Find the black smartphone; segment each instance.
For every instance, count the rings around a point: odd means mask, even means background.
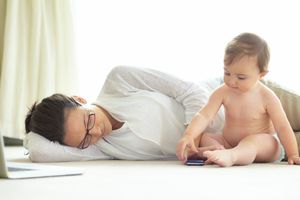
[[[195,160],[187,160],[185,164],[189,166],[202,166],[206,163],[204,162],[206,161],[199,159]]]

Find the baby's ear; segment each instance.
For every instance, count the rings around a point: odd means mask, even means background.
[[[75,95],[71,97],[82,104],[86,104],[87,103],[86,99],[82,98],[84,97],[76,96]]]
[[[260,79],[261,79],[269,72],[265,71],[267,72],[260,72]]]

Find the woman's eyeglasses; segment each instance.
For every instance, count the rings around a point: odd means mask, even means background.
[[[95,113],[91,110],[87,110],[89,111],[88,118],[86,126],[86,132],[85,136],[78,146],[78,148],[83,149],[87,148],[90,144],[91,143],[92,135],[88,133],[90,132],[89,131],[94,127],[95,123]],[[83,106],[83,104],[75,99],[76,98],[71,97],[79,106]]]
[[[94,127],[95,121],[95,113],[93,111],[89,110],[88,118],[86,126],[86,134],[85,136],[78,146],[78,148],[83,149],[87,148],[90,144],[91,142],[92,136],[93,135],[89,134],[89,131]]]
[[[96,114],[91,110],[87,110],[89,111],[88,120],[86,124],[86,131],[85,135],[83,139],[80,143],[77,148],[81,149],[85,149],[89,146],[90,146],[92,138],[92,135],[90,134],[90,130],[92,130],[95,124],[96,116]],[[84,106],[81,102],[77,101],[74,97],[70,97],[75,101],[76,104],[80,106]]]

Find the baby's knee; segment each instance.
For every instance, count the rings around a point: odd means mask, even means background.
[[[202,144],[206,143],[212,139],[212,136],[211,135],[213,134],[209,133],[202,133],[200,140],[200,144]]]
[[[254,146],[259,149],[269,149],[273,150],[279,147],[279,142],[273,135],[269,134],[265,133],[267,134],[262,133],[264,134],[260,134],[250,135],[244,138],[243,141],[244,141],[250,144],[250,142]]]
[[[222,136],[217,134],[211,133],[203,133],[200,139],[200,146],[214,146],[219,149],[225,148],[224,147],[221,141],[221,138],[218,138]]]

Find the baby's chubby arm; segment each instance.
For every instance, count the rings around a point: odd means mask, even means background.
[[[187,160],[186,149],[187,147],[192,149],[191,150],[195,152],[197,152],[198,151],[196,145],[195,147],[194,139],[202,133],[208,125],[209,123],[214,117],[220,108],[223,102],[224,93],[225,93],[224,85],[222,85],[213,92],[210,97],[206,105],[195,115],[185,131],[183,136],[180,140],[177,145],[176,152],[178,159],[184,162]]]
[[[295,164],[300,165],[300,159],[298,151],[297,141],[294,134],[280,101],[276,95],[273,92],[269,91],[265,96],[267,100],[267,104],[266,105],[267,111],[273,123],[274,127],[278,134],[280,140],[283,145],[287,155],[289,164]]]

